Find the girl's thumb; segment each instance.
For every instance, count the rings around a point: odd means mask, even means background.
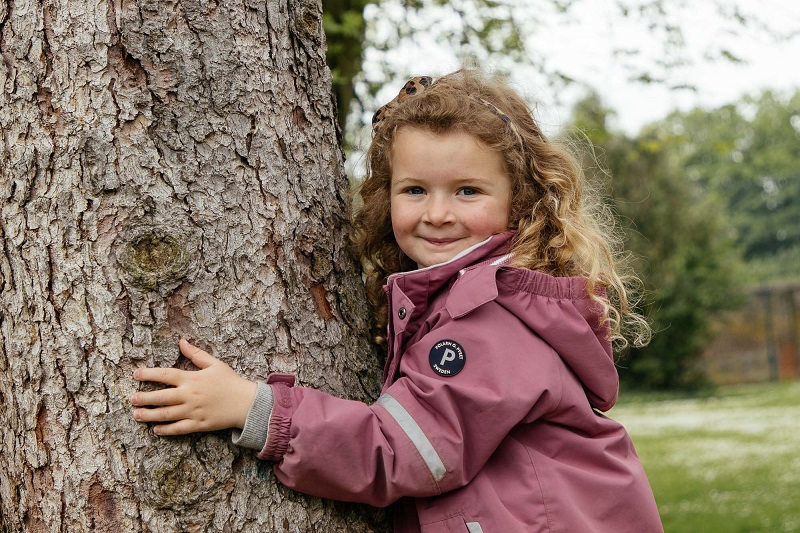
[[[212,365],[216,360],[214,357],[197,347],[191,344],[185,339],[182,338],[179,342],[180,351],[200,369],[206,368]]]

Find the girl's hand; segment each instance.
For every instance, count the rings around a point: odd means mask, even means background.
[[[201,370],[187,371],[171,368],[139,368],[134,373],[134,380],[156,382],[173,387],[150,392],[138,392],[132,395],[131,403],[138,408],[133,411],[136,421],[156,423],[154,430],[156,434],[163,436],[212,431],[234,427],[243,428],[247,414],[255,397],[257,384],[241,377],[225,363],[181,339],[179,345],[181,352]]]

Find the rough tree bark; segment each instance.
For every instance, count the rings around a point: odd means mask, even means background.
[[[175,343],[183,335],[250,377],[277,371],[295,372],[302,383],[353,398],[370,399],[378,393],[379,369],[368,341],[363,292],[356,264],[347,248],[347,192],[325,59],[320,0],[94,0],[12,0],[0,2],[0,79],[1,171],[0,298],[2,342],[0,349],[0,531],[292,531],[358,532],[384,530],[382,514],[370,509],[299,496],[276,483],[269,466],[230,444],[228,432],[160,439],[132,420],[128,399],[137,387],[130,374],[138,365],[187,366]]]

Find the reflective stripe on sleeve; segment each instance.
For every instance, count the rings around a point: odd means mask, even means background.
[[[422,457],[430,471],[436,482],[440,481],[444,477],[446,470],[444,465],[436,451],[422,430],[413,418],[403,406],[394,398],[388,394],[384,394],[379,397],[376,403],[384,407],[387,411],[396,421],[412,442]]]
[[[483,533],[483,530],[478,522],[467,522],[466,525],[469,533]]]

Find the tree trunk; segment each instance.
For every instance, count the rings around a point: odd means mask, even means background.
[[[180,335],[189,338],[251,379],[277,371],[296,372],[301,383],[352,398],[370,400],[378,392],[379,366],[368,341],[364,294],[356,264],[347,247],[347,184],[338,143],[318,0],[216,1],[212,0],[15,0],[0,2],[1,172],[0,296],[2,343],[0,350],[0,531],[41,531],[290,531],[359,532],[384,530],[383,515],[369,508],[303,497],[277,484],[269,466],[230,444],[228,432],[159,439],[147,427],[133,422],[129,397],[138,387],[131,374],[138,366],[188,366],[176,347]]]

